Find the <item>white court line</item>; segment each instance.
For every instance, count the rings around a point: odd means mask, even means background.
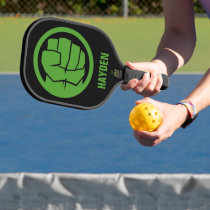
[[[0,72],[0,75],[19,75],[19,72]]]
[[[201,75],[205,74],[205,72],[175,72],[174,75]]]
[[[176,72],[172,75],[202,75],[206,72]],[[19,72],[0,72],[0,75],[19,75]]]

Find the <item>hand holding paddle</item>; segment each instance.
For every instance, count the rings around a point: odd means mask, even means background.
[[[134,70],[136,70],[140,69],[143,71],[147,72],[147,74],[144,74],[144,75],[141,80],[135,79],[131,80],[126,84],[122,84],[121,86],[122,90],[129,90],[131,89],[137,93],[143,95],[144,97],[153,96],[159,93],[164,82],[163,79],[166,73],[167,73],[167,69],[162,65],[161,65],[155,61],[153,62],[154,61],[150,62],[141,62],[135,63],[127,62],[126,65],[130,68]],[[161,74],[163,74],[163,78],[162,78]]]
[[[134,78],[141,80],[145,72],[133,70],[122,64],[110,39],[102,30],[90,25],[54,18],[42,18],[32,23],[28,28],[24,36],[22,50],[20,75],[24,86],[28,93],[35,98],[44,102],[81,109],[91,109],[99,107],[106,102],[114,89],[121,83],[127,83]],[[161,89],[165,90],[168,86],[168,76],[161,74],[163,82]]]

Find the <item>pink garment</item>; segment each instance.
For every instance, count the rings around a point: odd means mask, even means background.
[[[202,6],[206,12],[209,18],[210,18],[210,0],[200,0],[200,2]]]

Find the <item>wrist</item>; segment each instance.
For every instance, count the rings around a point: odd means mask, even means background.
[[[183,100],[179,102],[178,101],[177,105],[181,105],[182,106],[187,110],[188,114],[186,119],[182,125],[181,126],[182,128],[186,128],[189,125],[195,120],[198,115],[197,111],[195,107],[191,101],[187,100]]]
[[[179,127],[181,127],[184,123],[190,116],[188,111],[186,107],[181,104],[176,104],[178,105],[175,105],[177,109],[177,113],[179,113]]]
[[[152,62],[153,63],[157,64],[159,68],[159,70],[158,68],[159,73],[164,74],[168,76],[167,68],[165,63],[159,59],[153,59]]]

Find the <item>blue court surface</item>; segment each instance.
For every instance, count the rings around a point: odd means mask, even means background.
[[[210,109],[203,110],[193,124],[185,130],[179,129],[171,138],[159,145],[153,148],[141,146],[133,136],[128,120],[129,114],[134,105],[135,101],[143,97],[130,91],[124,92],[118,87],[106,104],[96,110],[84,111],[58,106],[40,102],[32,98],[24,89],[20,80],[19,75],[0,75],[0,172],[38,172],[42,173],[55,172],[78,173],[210,173]],[[173,104],[184,98],[190,92],[200,79],[202,75],[175,75],[170,78],[170,88],[166,91],[162,91],[155,99]]]

